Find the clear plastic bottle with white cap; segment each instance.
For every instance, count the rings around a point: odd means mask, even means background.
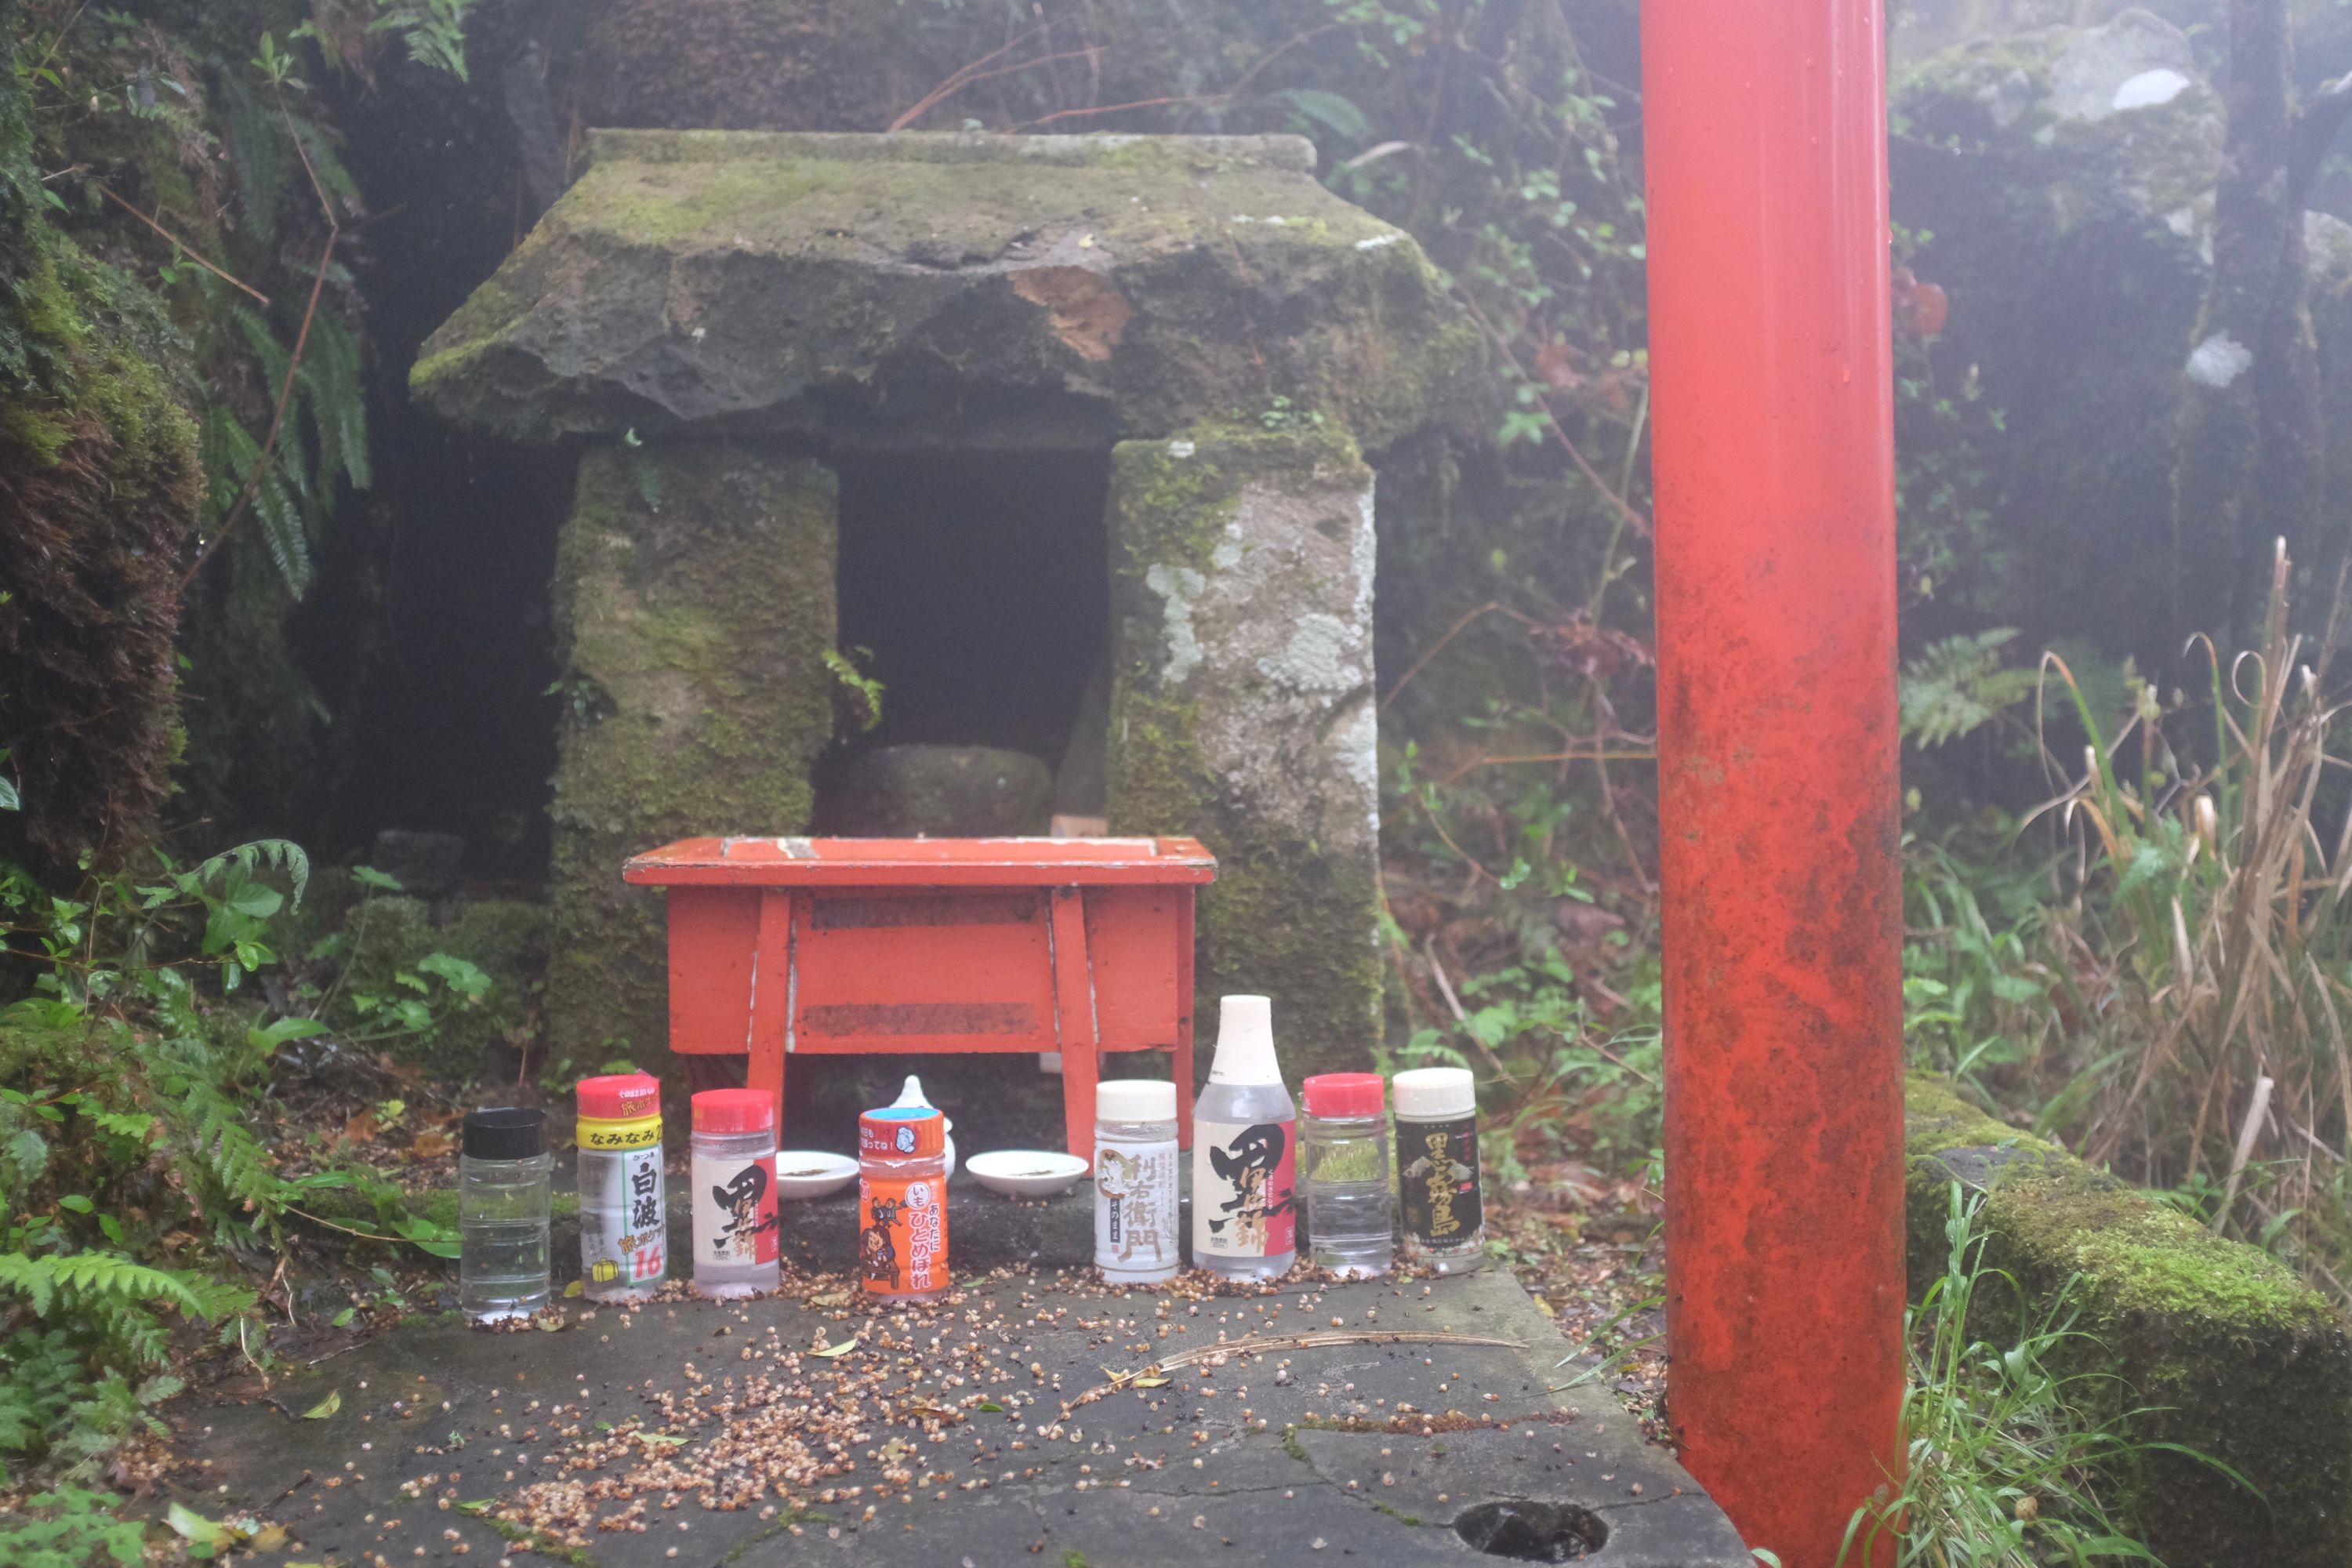
[[[1296,1258],[1297,1204],[1295,1194],[1297,1115],[1291,1096],[1283,1084],[1271,1029],[1269,1000],[1265,996],[1231,995],[1222,998],[1218,1038],[1210,1078],[1194,1107],[1192,1258],[1195,1268],[1234,1279],[1278,1278],[1289,1270]]]
[[[1408,1257],[1433,1264],[1441,1274],[1467,1272],[1484,1264],[1483,1213],[1475,1082],[1468,1069],[1433,1067],[1397,1073],[1391,1083],[1405,1247]]]

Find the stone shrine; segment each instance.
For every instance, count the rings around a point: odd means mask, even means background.
[[[585,171],[502,267],[427,342],[411,378],[419,400],[448,418],[520,439],[576,441],[583,454],[554,584],[564,703],[554,795],[553,940],[546,1003],[554,1051],[585,1062],[666,1040],[665,944],[658,896],[622,885],[625,857],[687,835],[826,832],[845,818],[839,793],[877,747],[1001,746],[1054,768],[1055,810],[1106,817],[1114,834],[1195,834],[1222,863],[1200,909],[1199,993],[1270,992],[1292,1073],[1364,1065],[1379,1035],[1377,690],[1372,663],[1374,471],[1385,450],[1472,403],[1483,343],[1414,240],[1319,185],[1309,142],[1290,137],[887,135],[627,131],[593,133]],[[879,679],[878,720],[857,681]]]

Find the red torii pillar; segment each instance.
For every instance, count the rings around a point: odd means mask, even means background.
[[[1881,0],[1643,0],[1643,36],[1656,527],[1661,845],[1664,927],[1668,1415],[1687,1464],[1753,1545],[1774,1550],[1789,1568],[1830,1568],[1854,1509],[1901,1472],[1904,1277],[1898,739],[1885,47]]]

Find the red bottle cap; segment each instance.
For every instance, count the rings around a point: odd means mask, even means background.
[[[776,1122],[774,1097],[764,1091],[747,1089],[723,1089],[696,1092],[691,1098],[691,1125],[695,1131],[717,1133],[749,1133],[772,1131]]]
[[[576,1088],[579,1116],[594,1120],[625,1121],[660,1114],[659,1082],[649,1073],[634,1072],[592,1077],[581,1079]]]
[[[1379,1075],[1371,1073],[1331,1073],[1307,1078],[1302,1084],[1307,1114],[1318,1117],[1368,1117],[1381,1115],[1384,1105],[1384,1082]]]
[[[943,1153],[945,1128],[943,1114],[936,1109],[920,1107],[892,1107],[866,1111],[859,1121],[859,1153],[889,1158],[927,1158]]]

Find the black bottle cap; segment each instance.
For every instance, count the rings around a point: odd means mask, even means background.
[[[516,1107],[492,1107],[469,1111],[464,1119],[461,1149],[466,1157],[483,1160],[522,1160],[545,1152],[545,1113],[542,1110]]]

